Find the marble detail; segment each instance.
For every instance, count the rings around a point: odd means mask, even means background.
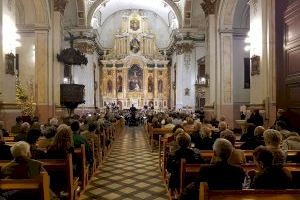
[[[68,0],[54,0],[54,11],[58,11],[59,12],[63,15],[64,15],[64,13],[66,6],[68,2]]]
[[[201,6],[204,11],[206,16],[213,14],[215,14],[215,10],[216,2],[218,1],[214,0],[204,0],[201,4]]]
[[[87,42],[75,42],[74,47],[75,48],[79,49],[80,51],[81,52],[87,54],[93,54],[95,50],[95,46],[94,45]]]
[[[187,53],[192,53],[193,49],[194,49],[194,45],[190,43],[184,42],[180,43],[177,43],[175,48],[175,52],[176,50],[177,55],[181,55]]]

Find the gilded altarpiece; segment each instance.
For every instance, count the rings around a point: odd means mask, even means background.
[[[165,54],[160,52],[156,45],[156,39],[154,34],[149,29],[147,18],[143,15],[142,11],[137,11],[133,10],[122,18],[122,25],[119,30],[115,35],[114,44],[114,48],[108,51],[101,62],[102,64],[100,85],[102,93],[103,106],[110,103],[116,103],[122,108],[128,108],[133,104],[138,108],[142,108],[145,104],[156,109],[167,109],[169,106],[169,93],[170,89],[168,68],[167,66],[169,62]]]

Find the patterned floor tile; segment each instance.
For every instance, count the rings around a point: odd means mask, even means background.
[[[150,151],[149,146],[146,140],[142,128],[138,127],[126,127],[123,135],[114,142],[112,150],[110,154],[106,159],[105,163],[101,166],[89,184],[84,194],[80,198],[80,200],[92,200],[96,199],[103,200],[139,200],[143,199],[148,200],[169,200],[167,193],[164,183],[163,185],[161,174],[158,167],[157,153]]]

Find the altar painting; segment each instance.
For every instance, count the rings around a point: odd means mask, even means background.
[[[142,89],[143,85],[143,72],[142,68],[141,68],[137,65],[132,65],[132,66],[128,71],[128,81],[129,91],[140,91]]]

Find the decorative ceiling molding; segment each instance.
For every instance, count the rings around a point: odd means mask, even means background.
[[[88,42],[75,42],[74,44],[74,48],[81,50],[79,51],[86,54],[93,54],[96,49],[96,47],[94,46],[95,45]]]
[[[201,5],[204,11],[206,16],[213,14],[215,14],[215,10],[216,2],[218,1],[214,0],[203,0],[203,4],[202,2]]]
[[[59,12],[63,15],[64,15],[65,7],[66,9],[66,4],[67,4],[69,0],[54,0],[54,11],[58,11]]]

